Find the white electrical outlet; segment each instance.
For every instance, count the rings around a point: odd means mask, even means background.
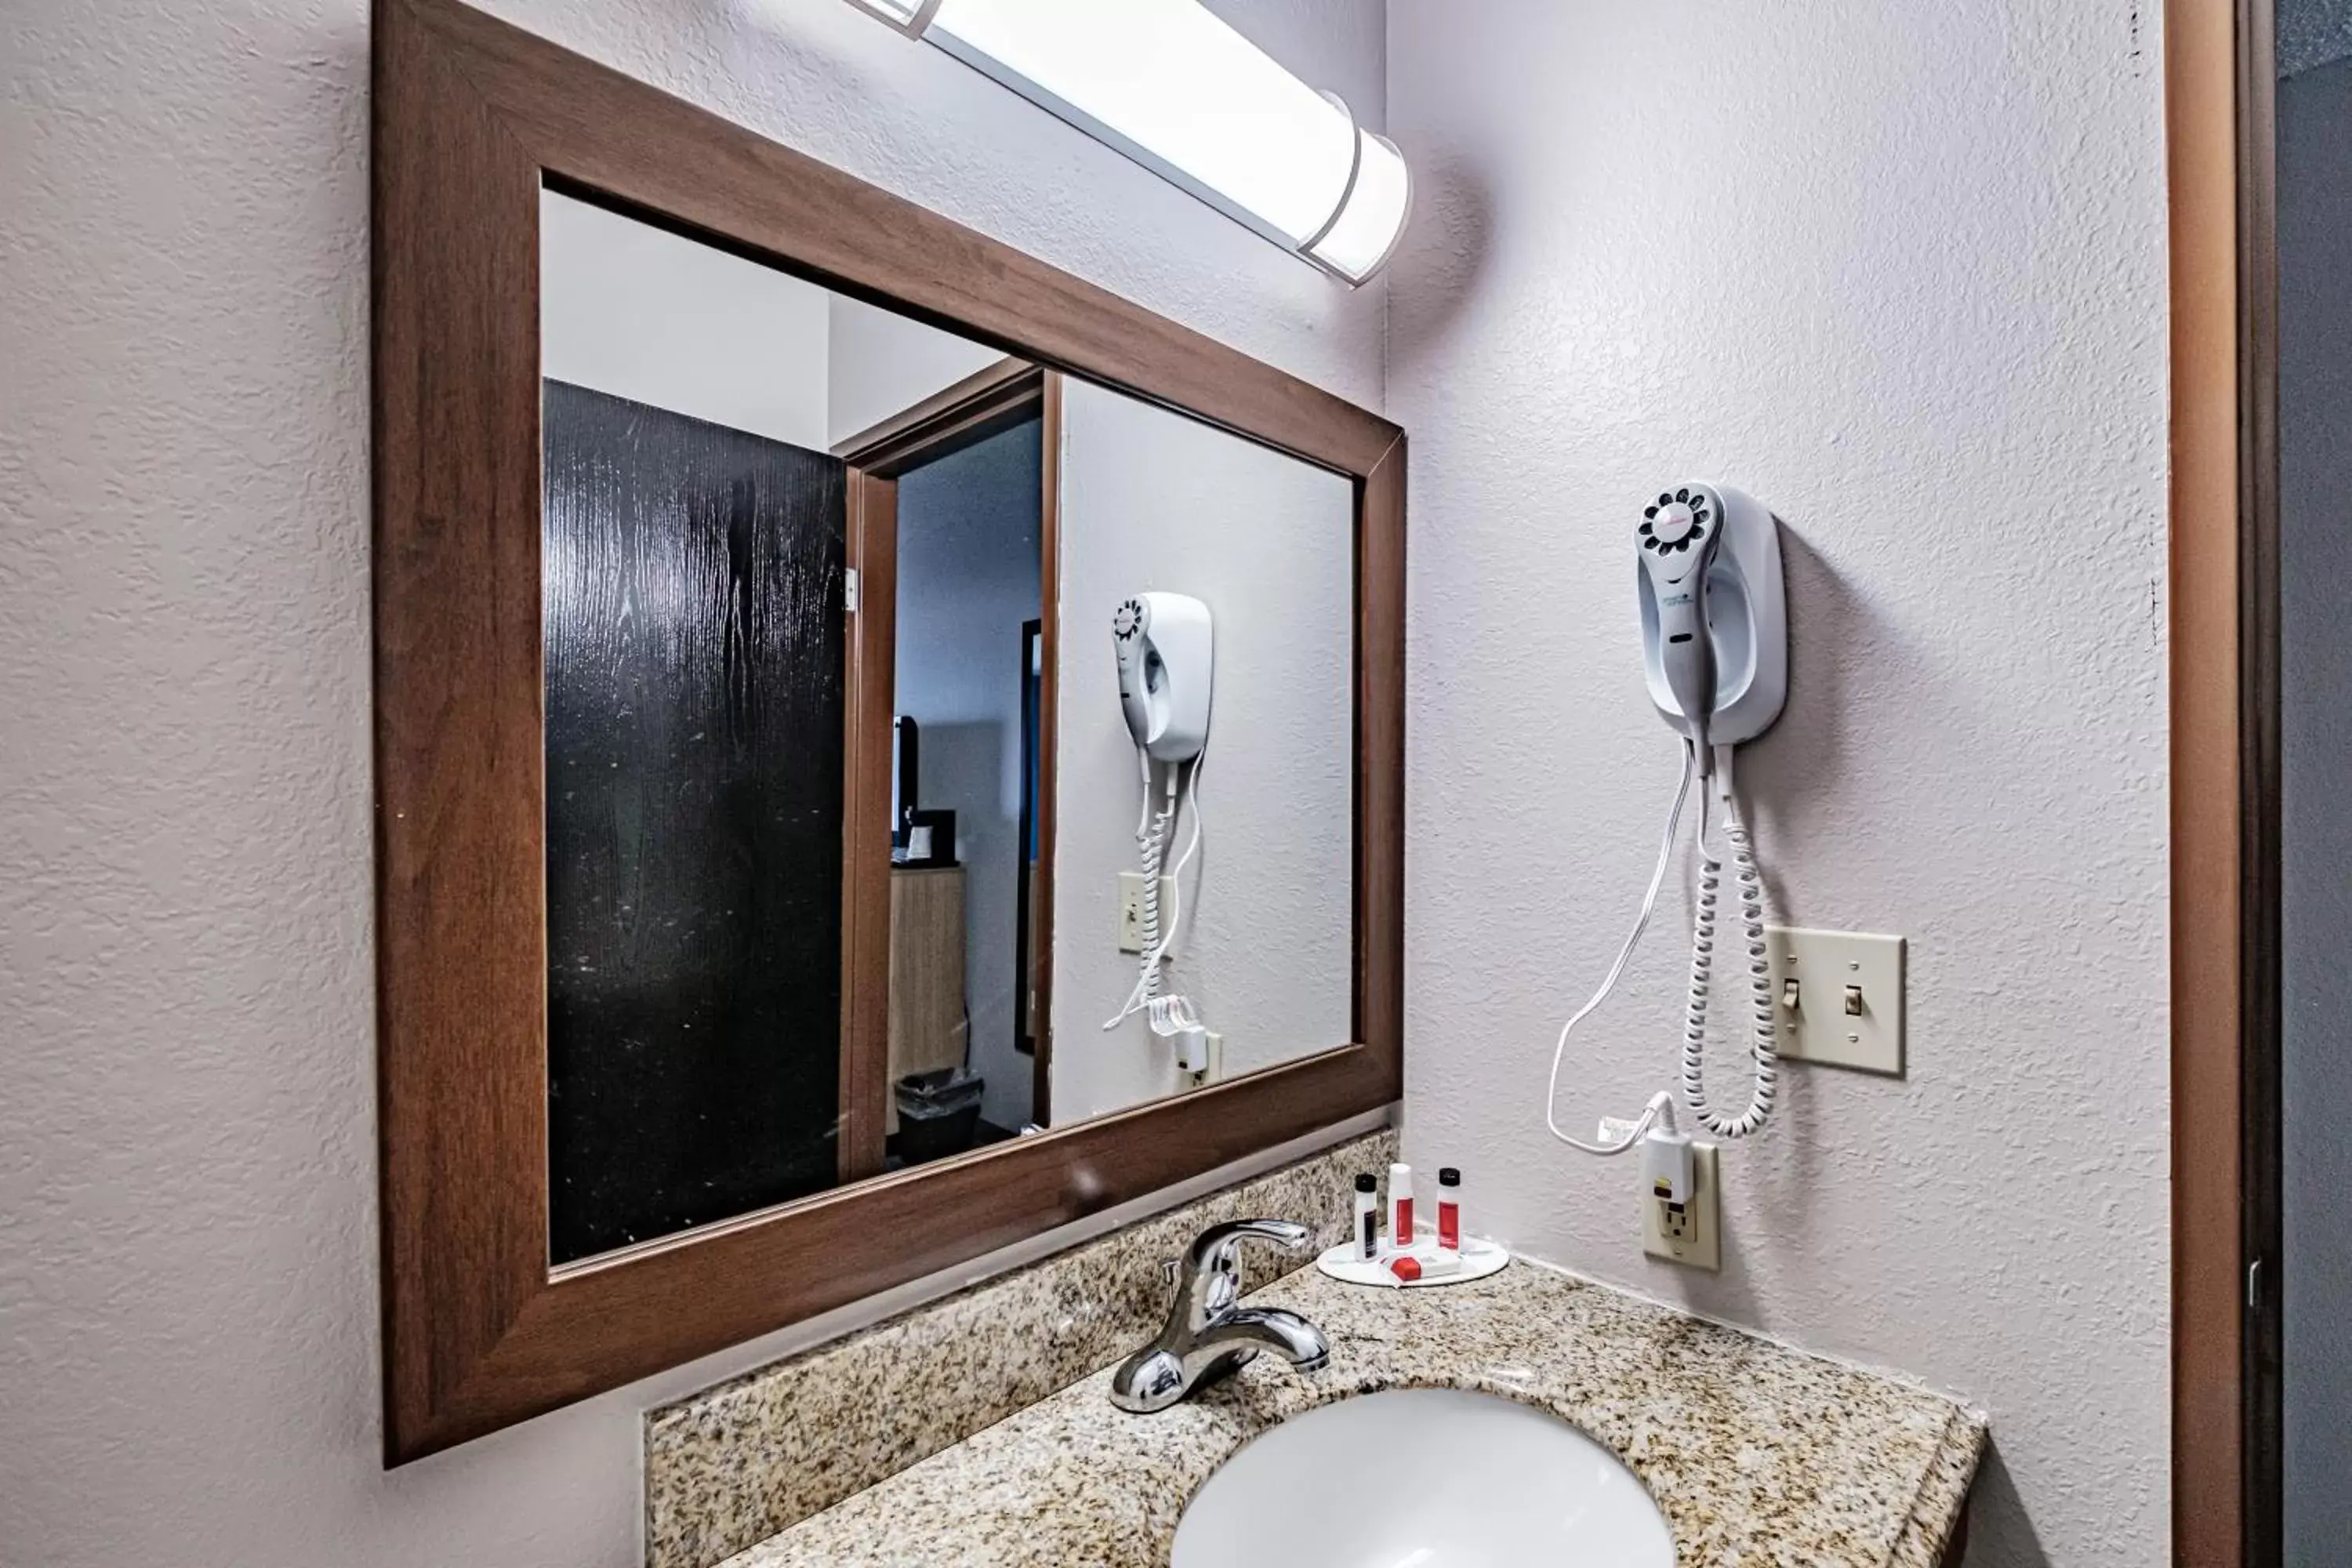
[[[1905,939],[1895,936],[1767,926],[1766,942],[1780,1058],[1836,1066],[1895,1076],[1903,1074],[1905,1059]]]
[[[1718,1150],[1716,1144],[1692,1142],[1692,1189],[1687,1203],[1673,1205],[1645,1190],[1642,1194],[1643,1249],[1649,1257],[1708,1271],[1721,1269],[1721,1255]]]
[[[1143,952],[1142,929],[1142,906],[1146,878],[1139,872],[1122,872],[1118,875],[1120,898],[1118,921],[1118,952],[1139,954]],[[1170,919],[1176,908],[1176,884],[1173,877],[1162,876],[1160,879],[1160,901],[1163,935]]]

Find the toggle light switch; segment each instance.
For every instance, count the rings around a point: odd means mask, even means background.
[[[1119,872],[1118,876],[1119,897],[1118,935],[1118,952],[1140,955],[1143,950],[1142,929],[1142,910],[1145,878],[1141,872]],[[1167,921],[1176,910],[1177,888],[1174,877],[1160,877],[1160,910],[1163,922]]]
[[[1766,943],[1773,994],[1780,997],[1777,1047],[1781,1058],[1901,1076],[1905,1060],[1905,940],[1897,936],[1767,926]],[[1819,998],[1840,995],[1843,1005],[1831,1011],[1809,1011],[1797,1003],[1802,988]]]

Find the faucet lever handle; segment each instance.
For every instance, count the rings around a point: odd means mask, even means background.
[[[1295,1222],[1265,1217],[1225,1222],[1208,1226],[1194,1238],[1180,1265],[1171,1261],[1165,1271],[1173,1288],[1169,1319],[1170,1331],[1199,1332],[1209,1321],[1232,1309],[1240,1292],[1239,1247],[1247,1240],[1265,1240],[1293,1252],[1306,1247],[1313,1237],[1309,1226]]]
[[[1308,1226],[1290,1221],[1258,1217],[1211,1226],[1195,1237],[1181,1258],[1163,1258],[1160,1270],[1172,1288],[1168,1319],[1157,1339],[1120,1364],[1112,1376],[1110,1398],[1119,1408],[1138,1413],[1165,1409],[1202,1384],[1236,1369],[1269,1347],[1300,1370],[1315,1371],[1328,1363],[1330,1346],[1321,1331],[1294,1313],[1281,1309],[1241,1310],[1238,1253],[1244,1241],[1265,1240],[1294,1252],[1309,1247],[1315,1235]]]
[[[1255,1218],[1220,1223],[1207,1227],[1194,1240],[1185,1261],[1195,1271],[1211,1267],[1231,1268],[1242,1243],[1252,1239],[1265,1240],[1293,1252],[1303,1248],[1312,1237],[1308,1226],[1298,1222],[1269,1218]]]

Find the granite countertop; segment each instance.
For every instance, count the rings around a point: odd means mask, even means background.
[[[1183,1509],[1208,1476],[1248,1439],[1294,1414],[1341,1397],[1393,1387],[1463,1387],[1518,1398],[1556,1413],[1616,1451],[1643,1480],[1669,1521],[1685,1568],[1800,1563],[1811,1568],[1936,1568],[1957,1521],[1986,1436],[1984,1418],[1941,1395],[1680,1314],[1539,1266],[1519,1261],[1491,1279],[1406,1292],[1349,1287],[1304,1268],[1252,1298],[1298,1310],[1325,1329],[1334,1350],[1327,1369],[1305,1375],[1265,1357],[1188,1403],[1155,1415],[1127,1415],[1108,1402],[1108,1367],[729,1559],[724,1568],[930,1568],[934,1565],[1163,1568]]]

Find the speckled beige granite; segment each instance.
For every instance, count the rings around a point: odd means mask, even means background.
[[[705,1568],[899,1472],[1115,1361],[1158,1330],[1168,1306],[1159,1262],[1180,1253],[1200,1229],[1224,1219],[1262,1215],[1304,1220],[1316,1226],[1318,1250],[1345,1237],[1351,1174],[1382,1168],[1394,1157],[1395,1133],[1383,1130],[913,1310],[895,1320],[711,1388],[647,1415],[644,1438],[648,1568]],[[1260,1285],[1297,1264],[1266,1248],[1247,1249],[1247,1279]],[[954,1552],[921,1560],[950,1562]]]
[[[1154,1416],[1125,1415],[1107,1402],[1108,1368],[741,1553],[727,1568],[1162,1568],[1182,1509],[1207,1476],[1242,1444],[1276,1422],[1328,1400],[1394,1386],[1464,1386],[1522,1399],[1560,1415],[1619,1453],[1648,1487],[1672,1527],[1682,1568],[1756,1564],[1932,1568],[1956,1520],[1986,1433],[1981,1416],[1903,1383],[1804,1354],[1521,1262],[1489,1280],[1412,1293],[1349,1289],[1310,1270],[1290,1275],[1256,1299],[1301,1310],[1328,1331],[1335,1347],[1328,1369],[1304,1376],[1265,1358],[1192,1402]]]
[[[1941,1568],[1951,1537],[1961,1520],[1966,1500],[1987,1436],[1984,1419],[1975,1413],[1955,1405],[1937,1456],[1931,1462],[1891,1560],[1894,1568]]]

